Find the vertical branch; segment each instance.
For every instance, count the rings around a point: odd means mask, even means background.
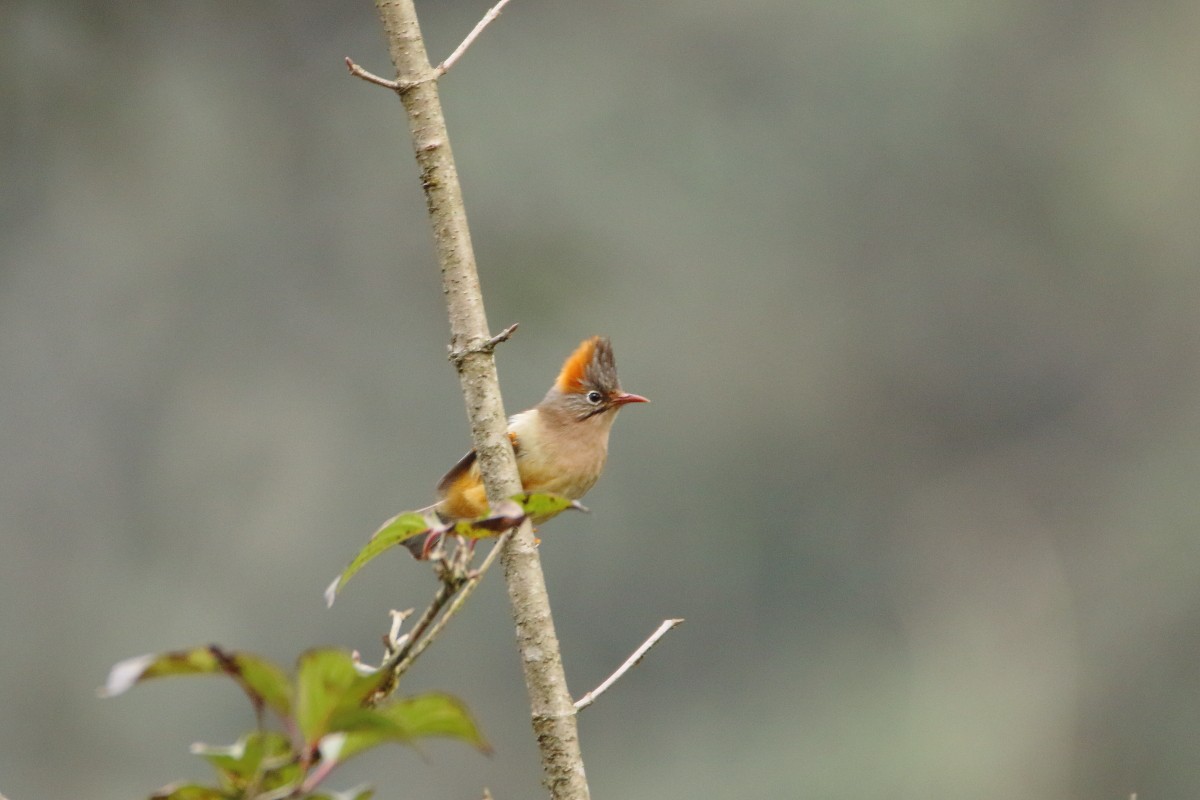
[[[468,411],[473,438],[489,500],[494,504],[519,492],[521,486],[510,441],[489,340],[489,332],[462,197],[436,85],[437,74],[428,60],[412,0],[375,0],[397,72],[396,89],[406,109],[415,152],[431,218],[451,326],[451,347]],[[543,575],[529,522],[520,527],[504,549],[503,564],[531,708],[533,726],[540,748],[545,782],[554,800],[586,800],[589,795],[577,733],[575,710],[567,686]]]

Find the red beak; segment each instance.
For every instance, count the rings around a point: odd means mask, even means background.
[[[646,398],[636,394],[622,392],[611,399],[611,403],[616,406],[619,406],[632,403],[646,403],[651,402]]]

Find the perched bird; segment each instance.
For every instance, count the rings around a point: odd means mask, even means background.
[[[577,501],[595,485],[605,466],[610,430],[619,410],[626,404],[650,402],[644,397],[621,390],[610,339],[597,336],[583,341],[565,362],[554,384],[537,406],[509,418],[508,429],[524,491],[558,494]],[[434,511],[443,521],[476,518],[486,514],[489,507],[475,450],[470,451],[437,483],[438,502],[425,511]],[[419,535],[404,542],[417,558],[427,558],[431,542]],[[538,525],[545,519],[534,518],[533,522]]]

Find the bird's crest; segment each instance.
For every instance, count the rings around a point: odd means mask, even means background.
[[[563,393],[577,393],[583,391],[585,385],[609,389],[617,387],[615,362],[610,341],[606,337],[595,336],[583,341],[565,362],[555,383],[556,388]]]

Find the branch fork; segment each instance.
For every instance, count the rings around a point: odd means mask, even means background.
[[[518,328],[519,323],[513,323],[498,334],[473,347],[466,347],[459,349],[451,349],[448,354],[448,358],[457,366],[467,357],[476,354],[492,354],[498,345],[508,340]]]
[[[432,71],[428,77],[412,81],[388,80],[367,70],[347,56],[344,61],[351,74],[365,81],[402,94],[423,83],[437,80],[451,69],[481,34],[485,28],[499,16],[503,9],[511,0],[502,0],[490,9],[452,53]]]

